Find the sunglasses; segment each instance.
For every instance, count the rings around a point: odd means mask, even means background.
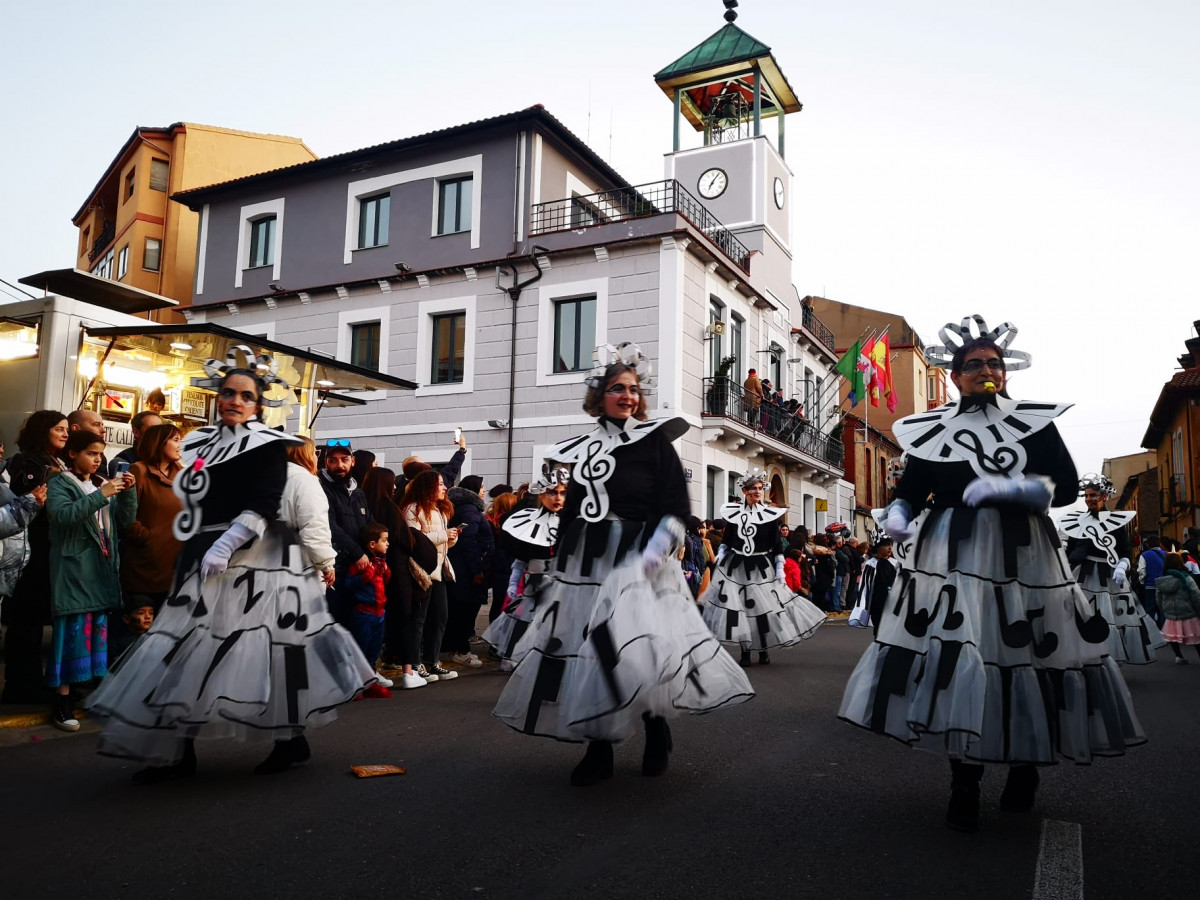
[[[985,366],[990,372],[997,373],[1005,370],[1005,365],[1002,360],[995,358],[984,359],[974,359],[966,361],[962,366],[962,372],[966,374],[977,374],[983,370]]]
[[[337,447],[348,448],[352,445],[349,439],[331,439],[326,442],[326,448],[333,448]]]

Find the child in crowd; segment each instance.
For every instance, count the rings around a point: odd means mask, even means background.
[[[119,626],[110,629],[109,640],[109,659],[115,662],[138,638],[149,630],[154,620],[154,605],[148,596],[140,594],[126,594],[124,607]]]
[[[381,523],[371,522],[363,529],[362,540],[367,549],[368,560],[367,564],[357,563],[352,566],[346,581],[346,592],[353,605],[348,626],[368,662],[375,667],[383,645],[386,597],[385,588],[392,574],[385,560],[389,545],[389,533]],[[391,681],[379,675],[379,680],[364,691],[362,698],[387,698],[391,696]]]
[[[53,689],[52,724],[64,731],[78,731],[69,695],[70,685],[89,682],[108,673],[108,612],[121,606],[117,533],[130,526],[136,515],[136,489],[128,472],[108,482],[96,474],[104,459],[105,441],[88,430],[72,432],[63,450],[69,470],[53,475],[48,484],[46,505],[49,521],[53,626],[47,669],[47,685]]]
[[[1193,645],[1200,656],[1200,591],[1190,573],[1185,570],[1182,557],[1177,553],[1168,553],[1165,557],[1163,574],[1156,580],[1157,602],[1158,608],[1165,617],[1162,633],[1171,646],[1177,664],[1187,664],[1180,648],[1181,643]]]
[[[784,565],[784,574],[787,587],[794,593],[807,594],[807,586],[804,581],[801,563],[802,558],[799,550],[789,550],[786,554]]]

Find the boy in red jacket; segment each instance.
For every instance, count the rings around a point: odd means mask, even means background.
[[[369,663],[375,667],[383,645],[386,598],[385,587],[391,576],[386,560],[389,543],[388,530],[378,522],[371,522],[362,531],[362,541],[367,550],[368,563],[356,562],[350,567],[345,587],[352,604],[348,627]],[[387,698],[391,696],[391,681],[378,675],[379,680],[364,691],[364,698]]]

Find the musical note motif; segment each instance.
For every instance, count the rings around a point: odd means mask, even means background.
[[[246,590],[246,602],[243,611],[243,615],[248,614],[261,599],[264,592],[255,592],[255,578],[256,572],[252,569],[248,569],[236,578],[234,582],[234,587],[239,587],[244,583],[247,585]]]
[[[946,614],[942,626],[948,631],[955,631],[964,624],[965,618],[964,614],[956,610],[957,598],[957,587],[953,585],[944,585],[939,596],[938,603],[940,605],[941,596],[945,596],[948,602]]]
[[[585,487],[586,495],[581,507],[581,515],[586,521],[595,522],[604,519],[608,512],[609,500],[605,485],[615,470],[615,464],[611,453],[606,452],[604,440],[592,439],[587,444],[584,457],[572,475]]]
[[[1116,551],[1116,539],[1114,535],[1103,530],[1099,523],[1090,523],[1082,527],[1082,536],[1091,541],[1096,548],[1104,553],[1110,565],[1115,566],[1119,561],[1119,557]]]
[[[278,617],[277,622],[278,626],[283,629],[292,628],[299,632],[303,632],[307,629],[308,617],[301,612],[301,595],[299,589],[293,585],[288,585],[284,590],[292,594],[295,606],[295,613],[289,611]]]
[[[1032,645],[1035,657],[1043,659],[1049,656],[1057,649],[1059,642],[1057,634],[1051,631],[1043,631],[1042,636],[1038,638],[1034,622],[1045,617],[1045,608],[1028,609],[1023,619],[1009,621],[1002,585],[995,585],[994,590],[1002,641],[1007,646],[1017,650]]]
[[[1006,475],[1023,464],[1023,453],[1018,445],[996,444],[994,452],[989,455],[980,436],[974,431],[964,428],[954,432],[952,440],[959,446],[970,452],[973,458],[969,460],[973,468],[981,474],[998,475]]]
[[[173,533],[177,540],[185,542],[199,531],[202,521],[202,513],[199,505],[208,492],[211,480],[206,467],[198,467],[189,466],[182,469],[175,479],[174,492],[182,502],[182,506],[173,523]]]

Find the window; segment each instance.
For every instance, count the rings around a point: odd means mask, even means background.
[[[782,367],[783,349],[773,342],[770,346],[770,379],[772,383],[772,387],[776,389],[782,389]]]
[[[277,216],[271,215],[254,220],[251,224],[250,245],[250,251],[247,268],[252,268],[273,265],[274,259],[273,247]]]
[[[726,502],[734,502],[741,499],[740,494],[737,488],[737,483],[741,476],[737,473],[733,472],[727,472],[727,493]]]
[[[126,274],[128,270],[129,245],[124,245],[119,252],[117,262],[117,280],[122,279]]]
[[[379,371],[380,344],[381,324],[377,322],[369,322],[355,323],[350,326],[351,332],[350,363],[359,367]]]
[[[731,313],[730,320],[731,329],[730,352],[735,358],[735,362],[731,372],[739,385],[744,381],[744,367],[743,363],[744,351],[744,319],[735,313]]]
[[[147,270],[157,272],[160,268],[161,246],[161,241],[153,238],[146,238],[143,260],[143,268]]]
[[[149,182],[149,189],[164,192],[168,190],[169,163],[166,160],[152,159],[151,164]]]
[[[110,249],[100,261],[94,265],[90,273],[100,278],[111,279],[114,269],[114,251]]]
[[[464,376],[464,357],[466,316],[463,311],[442,315],[432,316],[432,353],[430,382],[434,384],[462,383]]]
[[[709,336],[709,376],[715,376],[719,369],[724,353],[723,336],[712,332]],[[709,324],[714,325],[723,322],[724,306],[714,297],[710,297]]]
[[[131,168],[125,177],[125,183],[124,200],[126,201],[131,198],[134,192],[135,184],[136,168]]]
[[[706,491],[706,518],[713,519],[717,518],[718,499],[716,492],[717,477],[720,470],[711,466],[707,468]]]
[[[820,408],[824,402],[823,392],[824,380],[822,377],[817,377],[815,381],[816,388],[815,391],[816,396],[815,401],[818,406],[809,413],[809,418],[816,427],[820,428],[824,421],[824,413]]]
[[[604,221],[603,216],[596,207],[576,194],[571,201],[571,227],[585,227],[600,224]]]
[[[473,181],[472,176],[439,181],[439,205],[437,234],[441,235],[471,230],[472,191]]]
[[[557,373],[579,371],[590,367],[592,351],[596,345],[596,296],[590,296],[556,301],[554,308],[554,352],[553,371]]]
[[[358,248],[363,249],[387,245],[390,213],[390,193],[385,193],[360,200],[359,213],[359,225]]]

